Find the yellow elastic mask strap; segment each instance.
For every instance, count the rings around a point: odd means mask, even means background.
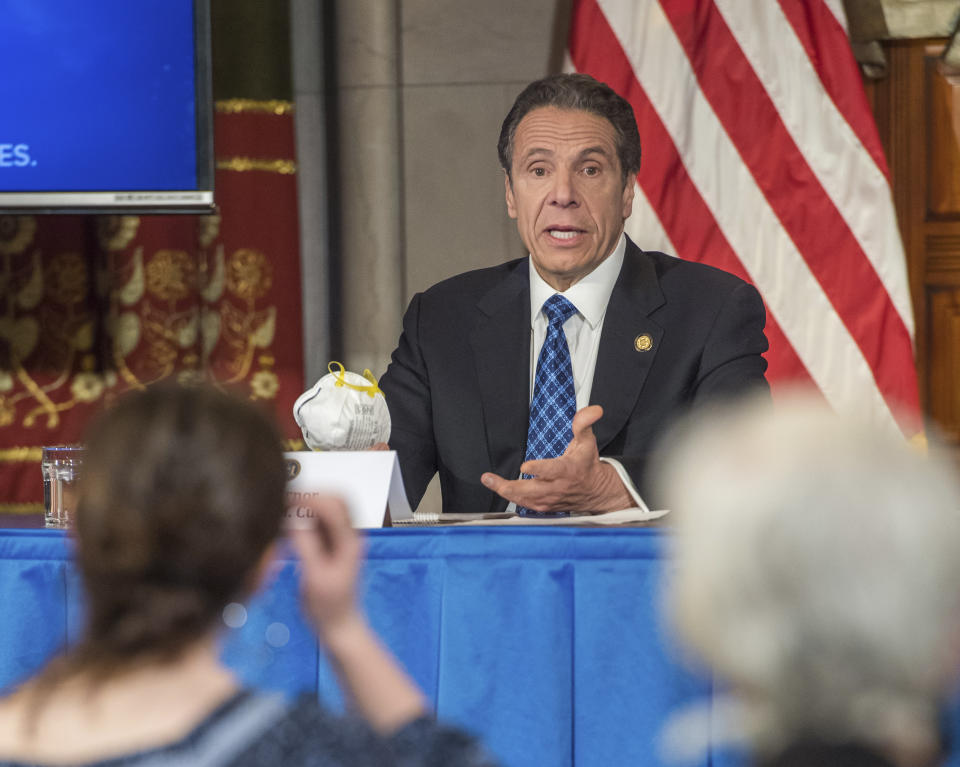
[[[382,390],[379,388],[377,380],[368,368],[363,371],[363,377],[370,382],[369,386],[358,385],[347,382],[344,375],[345,371],[344,365],[337,361],[331,361],[328,365],[328,371],[336,377],[335,386],[340,387],[345,386],[353,390],[367,393],[371,398],[375,397],[377,393],[383,394]],[[335,365],[339,370],[333,369]]]

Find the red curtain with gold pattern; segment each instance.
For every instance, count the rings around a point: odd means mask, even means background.
[[[273,408],[292,448],[301,447],[300,434],[291,416],[292,404],[304,388],[299,248],[292,103],[282,98],[247,98],[234,95],[243,91],[241,76],[216,103],[215,125],[217,214],[208,216],[0,216],[0,515],[42,513],[41,446],[78,442],[89,418],[122,392],[173,376],[180,381],[209,381]],[[272,37],[259,43],[261,51],[290,64],[285,12],[272,24],[261,24],[255,2],[214,5],[214,38],[225,19],[247,30],[258,29]],[[289,96],[289,82],[274,91]],[[270,9],[275,18],[280,2]]]

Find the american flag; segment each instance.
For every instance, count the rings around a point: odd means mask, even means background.
[[[569,67],[604,81],[632,103],[644,151],[634,208],[625,229],[640,247],[711,264],[746,278],[759,289],[767,306],[768,374],[775,393],[789,383],[813,385],[836,411],[860,416],[911,437],[921,429],[913,347],[913,319],[905,260],[891,196],[887,164],[848,39],[842,0],[574,0],[569,43]]]

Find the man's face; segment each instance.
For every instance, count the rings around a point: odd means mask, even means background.
[[[632,178],[623,183],[613,126],[605,119],[584,111],[541,106],[529,112],[518,125],[514,136],[511,177],[506,178],[506,201],[509,215],[516,219],[520,236],[531,253],[534,265],[541,277],[556,290],[563,291],[589,273],[610,254],[621,234],[624,220],[631,214],[634,189]]]

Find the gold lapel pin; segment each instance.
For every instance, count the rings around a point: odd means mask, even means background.
[[[653,346],[653,339],[649,334],[645,333],[636,337],[634,341],[634,347],[636,351],[641,352],[649,351]]]

